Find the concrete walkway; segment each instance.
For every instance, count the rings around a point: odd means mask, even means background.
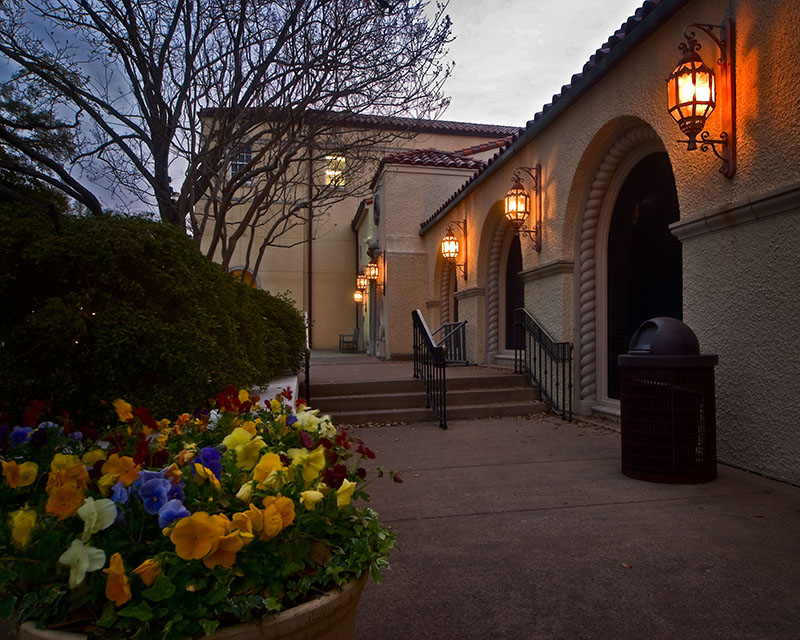
[[[620,474],[619,431],[601,423],[565,422],[546,414],[524,418],[451,421],[447,432],[430,423],[357,429],[359,436],[378,453],[377,463],[403,473],[404,484],[379,481],[372,485],[372,506],[397,533],[398,543],[382,585],[367,584],[359,610],[358,640],[515,639],[795,639],[800,637],[800,489],[719,464],[717,481],[698,485],[666,485],[637,481]],[[410,363],[382,363],[357,354],[344,363],[339,356],[313,354],[310,377],[393,376]]]

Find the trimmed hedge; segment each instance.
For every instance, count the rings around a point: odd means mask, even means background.
[[[198,407],[229,383],[238,387],[266,384],[279,370],[298,367],[304,345],[303,319],[289,301],[238,282],[201,254],[192,240],[172,226],[140,219],[115,216],[97,218],[62,216],[57,223],[39,211],[6,205],[0,207],[0,299],[4,305],[0,320],[0,410],[18,417],[31,400],[45,401],[54,412],[68,411],[77,422],[104,421],[112,416],[111,401],[120,396],[135,405],[147,406],[156,415],[172,415]]]

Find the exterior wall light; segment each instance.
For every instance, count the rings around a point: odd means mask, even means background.
[[[356,303],[358,304],[362,302],[363,302],[364,296],[362,291],[357,289],[353,294],[353,298]]]
[[[448,227],[447,232],[441,243],[441,254],[447,261],[461,272],[465,281],[467,280],[467,262],[466,255],[467,251],[466,247],[467,239],[467,223],[466,218],[463,221],[452,223]],[[464,250],[465,258],[462,263],[457,263],[456,260],[458,258],[460,246],[458,240],[453,233],[452,224],[454,224],[462,230],[463,234],[465,247]]]
[[[732,20],[727,19],[720,25],[693,23],[686,27],[684,34],[687,42],[679,45],[683,55],[667,80],[668,100],[668,111],[688,139],[678,141],[687,144],[687,150],[694,150],[698,148],[697,136],[700,135],[700,150],[706,152],[710,148],[722,162],[720,173],[731,179],[736,171],[735,152],[735,85],[734,62],[734,26]],[[701,47],[696,38],[696,28],[712,39],[719,49],[719,57],[717,61],[718,78],[697,52]],[[717,139],[711,139],[709,131],[704,131],[706,121],[715,108],[719,109],[722,120],[722,131]],[[714,33],[715,29],[719,31],[719,38]]]
[[[357,275],[356,282],[356,288],[363,293],[368,287],[369,281],[363,270]]]
[[[380,269],[379,264],[374,256],[369,263],[365,267],[365,276],[370,282],[374,282],[385,296],[385,270]],[[382,282],[379,282],[380,277],[384,278]]]
[[[512,185],[505,197],[505,216],[515,228],[518,234],[527,236],[533,243],[536,251],[541,251],[541,234],[542,230],[541,217],[541,167],[539,163],[533,167],[520,167],[515,171]],[[519,171],[524,171],[531,177],[533,184],[532,188],[536,196],[535,202],[536,206],[532,216],[534,221],[533,226],[529,228],[525,226],[526,219],[531,213],[531,200]]]

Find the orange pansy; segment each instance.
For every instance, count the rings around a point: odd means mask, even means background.
[[[75,515],[85,500],[84,495],[82,490],[76,486],[67,484],[68,485],[54,486],[50,492],[48,500],[46,504],[46,512],[50,515],[55,516],[60,520]]]
[[[108,599],[114,602],[115,606],[120,606],[131,599],[131,592],[128,578],[125,573],[123,562],[120,553],[114,553],[110,559],[109,568],[103,571],[108,575],[105,590],[105,594]]]

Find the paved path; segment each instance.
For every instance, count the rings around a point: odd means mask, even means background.
[[[375,482],[372,505],[398,534],[398,545],[382,585],[368,584],[358,613],[357,640],[540,639],[800,639],[800,489],[719,464],[719,479],[700,485],[666,485],[633,480],[620,473],[619,432],[596,423],[564,423],[548,414],[534,417],[450,422],[446,432],[433,423],[363,428],[357,432],[378,454],[377,462],[402,472],[405,483]],[[322,376],[322,359],[317,359],[311,375]],[[339,380],[347,375],[345,368],[337,370]],[[363,366],[382,366],[365,359]]]
[[[620,473],[619,434],[611,429],[544,418],[452,422],[448,431],[440,431],[435,424],[361,429],[359,435],[378,452],[378,462],[403,472],[405,482],[374,484],[372,505],[397,532],[398,546],[382,585],[369,584],[363,597],[357,631],[359,640],[489,638],[493,639],[549,639],[797,639],[800,635],[800,489],[720,465],[718,480],[702,485],[662,485],[630,479]]]

